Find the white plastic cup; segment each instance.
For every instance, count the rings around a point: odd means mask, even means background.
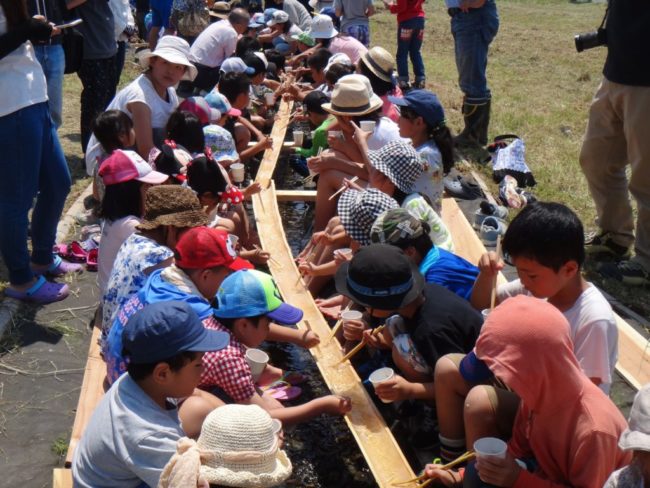
[[[304,136],[304,132],[301,130],[294,130],[293,133],[293,140],[296,147],[302,147],[303,143]]]
[[[361,320],[364,314],[360,311],[354,310],[346,310],[348,311],[344,311],[341,313],[341,317],[343,324],[344,324],[349,321],[354,320]]]
[[[265,101],[267,106],[273,106],[275,102],[275,97],[274,93],[266,93],[265,96]]]
[[[328,131],[328,136],[331,137],[341,139],[343,138],[343,134],[342,131],[333,130],[329,130],[331,131]]]
[[[246,351],[245,357],[248,364],[251,370],[252,376],[254,381],[258,380],[265,368],[269,360],[269,356],[263,351],[256,349],[251,348]]]
[[[235,163],[230,166],[230,168],[232,177],[234,182],[239,183],[243,182],[245,177],[245,168],[244,164],[240,163]]]
[[[228,236],[228,240],[233,250],[237,249],[237,246],[239,238],[238,236],[233,234],[229,234]]]
[[[394,370],[388,367],[384,367],[376,370],[369,376],[369,380],[375,389],[377,385],[383,382],[393,378],[394,374]],[[392,403],[391,401],[380,399],[384,403]]]
[[[491,311],[489,308],[486,308],[481,311],[482,316],[484,321],[486,320],[488,316]]]
[[[349,260],[352,256],[352,249],[348,248],[340,248],[341,249],[337,249],[335,252]]]
[[[374,132],[376,126],[376,122],[374,121],[360,121],[360,127],[362,131],[367,132]]]
[[[484,457],[491,458],[505,459],[507,450],[507,445],[503,440],[493,437],[485,437],[477,440],[473,446],[475,452],[478,458]]]

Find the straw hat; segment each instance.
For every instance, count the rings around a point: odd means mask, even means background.
[[[356,77],[350,75],[340,79],[333,90],[331,103],[326,103],[322,105],[323,109],[330,113],[337,115],[352,116],[361,116],[373,112],[381,107],[383,103],[381,99],[372,93],[372,89],[368,90],[368,86],[359,78],[360,75]]]
[[[159,57],[171,63],[187,66],[182,79],[191,81],[194,80],[198,72],[196,67],[189,61],[190,47],[187,41],[179,37],[168,35],[161,38],[158,42],[154,51],[143,51],[139,53],[138,58],[139,64],[146,69],[150,67],[150,61],[152,57]]]
[[[229,14],[231,11],[231,6],[230,2],[224,1],[216,1],[213,5],[208,14],[212,17],[223,19],[227,19]]]
[[[372,48],[362,55],[361,59],[371,72],[375,74],[379,78],[387,82],[392,82],[392,73],[394,66],[393,56],[386,50],[379,46],[377,46]]]
[[[207,225],[208,220],[195,193],[189,188],[176,185],[161,185],[148,188],[145,198],[145,214],[142,222],[136,226],[140,230],[151,230],[164,225],[169,225],[177,227],[194,227]]]
[[[265,488],[275,486],[281,483],[291,475],[292,465],[285,452],[279,449],[278,440],[270,415],[258,405],[246,405],[230,404],[215,409],[206,417],[197,443],[201,452],[202,465],[199,471],[208,483],[237,487]]]

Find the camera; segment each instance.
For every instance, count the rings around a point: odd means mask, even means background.
[[[595,31],[581,34],[575,35],[574,39],[577,52],[580,52],[600,46],[607,45],[607,32],[605,28],[600,28]]]

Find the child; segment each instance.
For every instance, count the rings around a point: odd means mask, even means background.
[[[312,147],[307,149],[300,147],[295,148],[295,152],[303,157],[312,157],[317,155],[319,151],[328,147],[327,138],[327,133],[330,126],[335,122],[335,118],[330,116],[322,107],[322,104],[329,102],[329,97],[323,93],[318,91],[312,91],[303,99],[304,114],[308,119],[311,127],[314,128],[314,134],[312,140]]]
[[[475,478],[474,467],[482,483],[476,478],[474,485],[466,479],[464,486],[496,486],[520,488],[562,487],[583,488],[600,488],[612,471],[629,463],[631,456],[617,447],[617,441],[627,424],[617,407],[582,372],[574,354],[567,321],[557,308],[546,302],[531,297],[519,296],[508,300],[493,310],[487,318],[476,344],[475,356],[494,376],[521,399],[505,458],[479,457],[475,466],[471,464],[464,474],[440,469],[439,465],[428,465],[425,472],[428,477],[441,480],[444,486],[463,486],[463,478]],[[491,399],[493,411],[497,409],[498,396]],[[472,409],[471,401],[466,401],[465,410]],[[473,425],[466,425],[467,430],[473,430]],[[518,460],[528,466],[523,469]]]
[[[396,56],[398,72],[398,80],[400,88],[404,91],[411,89],[409,81],[408,56],[410,57],[415,77],[413,88],[420,89],[425,88],[426,73],[421,53],[421,47],[423,42],[425,19],[425,13],[423,7],[424,0],[398,0],[394,3],[382,0],[385,6],[392,14],[396,14],[398,23],[397,36],[397,42],[398,48]]]
[[[117,149],[102,164],[98,173],[106,187],[105,194],[101,203],[100,217],[104,219],[102,227],[98,257],[98,282],[100,293],[104,295],[111,270],[120,247],[127,238],[134,232],[144,213],[144,198],[148,185],[157,185],[167,181],[168,175],[152,170],[151,166],[133,151],[121,150]]]
[[[403,98],[387,97],[390,101],[401,108],[399,121],[400,135],[405,138],[410,138],[425,165],[424,173],[415,182],[414,189],[429,199],[435,211],[441,213],[441,200],[444,188],[443,183],[443,176],[449,172],[454,164],[454,155],[452,134],[446,124],[444,110],[435,94],[426,90],[410,90]]]
[[[621,435],[619,442],[619,448],[625,451],[632,451],[633,459],[630,465],[614,472],[607,481],[604,488],[646,488],[650,482],[650,383],[641,388],[635,397],[630,413],[629,426]]]
[[[150,188],[145,195],[144,216],[141,223],[137,227],[137,231],[127,238],[118,251],[102,301],[102,342],[106,338],[118,311],[130,297],[140,289],[147,277],[156,269],[168,266],[173,263],[173,252],[179,235],[189,228],[205,225],[208,217],[203,213],[198,199],[192,190],[178,185],[161,185]]]
[[[312,27],[309,33],[322,47],[327,49],[333,54],[342,53],[347,55],[354,64],[358,63],[360,57],[368,51],[367,47],[355,38],[346,34],[340,33],[334,27],[332,19],[329,15],[323,14],[315,15],[312,21]]]
[[[185,433],[178,418],[188,401],[181,403],[178,399],[206,394],[194,392],[200,378],[203,352],[221,350],[227,343],[227,335],[204,327],[197,315],[187,303],[166,301],[148,306],[134,315],[123,335],[123,344],[129,360],[126,373],[105,394],[96,408],[74,452],[72,467],[74,486],[91,488],[114,486],[157,486],[163,469],[176,450],[176,443]]]
[[[279,292],[271,276],[255,270],[242,270],[231,275],[222,283],[217,295],[217,303],[214,313],[220,322],[213,327],[219,330],[228,332],[230,336],[230,344],[223,350],[205,357],[205,367],[201,381],[201,388],[209,390],[217,388],[228,396],[232,402],[243,404],[256,404],[268,411],[272,417],[277,418],[286,424],[303,422],[321,414],[342,415],[351,410],[350,399],[332,395],[321,397],[299,406],[285,408],[268,394],[260,395],[257,390],[245,357],[246,348],[256,348],[272,334],[276,338],[290,332],[299,332],[272,324],[294,325],[302,319],[302,311],[281,301]],[[319,341],[313,341],[305,345],[316,346]]]
[[[383,100],[382,115],[397,123],[400,115],[399,111],[396,107],[389,99],[390,94],[398,97],[402,96],[402,92],[396,85],[394,78],[394,60],[391,54],[386,50],[379,46],[375,46],[362,56],[357,64],[357,73],[365,76],[369,79],[373,92]]]
[[[196,192],[200,202],[208,216],[208,227],[215,228],[220,228],[228,232],[236,234],[235,225],[232,219],[226,217],[229,205],[226,199],[231,197],[227,195],[228,184],[218,163],[211,159],[205,157],[201,157],[193,160],[188,169],[187,176],[187,182],[189,187]],[[241,203],[244,196],[240,194],[237,199],[233,204]],[[222,203],[226,208],[219,208]]]
[[[374,243],[381,243],[390,244],[402,249],[412,262],[418,266],[427,283],[436,283],[452,291],[466,300],[470,299],[473,286],[479,271],[477,267],[458,256],[434,245],[429,234],[429,227],[427,223],[411,215],[408,210],[401,208],[384,211],[373,224],[370,233],[370,241]]]

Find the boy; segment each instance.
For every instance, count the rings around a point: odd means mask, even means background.
[[[440,465],[428,465],[425,471],[428,476],[442,481],[444,486],[462,486],[464,477],[464,486],[492,486],[522,488],[570,487],[575,488],[601,488],[612,471],[629,463],[631,456],[617,447],[619,437],[626,427],[625,420],[615,405],[583,373],[574,354],[567,321],[557,308],[544,301],[525,296],[517,296],[506,301],[490,313],[477,340],[475,354],[478,361],[505,385],[521,398],[507,452],[503,459],[479,456],[475,466],[470,464],[464,474],[440,469]]]
[[[208,327],[228,333],[231,339],[227,347],[213,354],[206,355],[204,359],[205,368],[200,381],[201,388],[212,390],[217,389],[226,394],[232,402],[242,404],[255,404],[260,406],[285,424],[292,424],[306,421],[323,413],[334,415],[342,415],[351,410],[350,399],[332,395],[321,397],[299,406],[285,408],[276,400],[266,394],[262,395],[258,392],[245,356],[246,348],[255,348],[268,338],[273,327],[278,327],[270,322],[285,325],[294,325],[302,319],[303,314],[301,310],[285,303],[280,298],[280,293],[271,276],[255,270],[243,270],[235,273],[222,282],[217,295],[214,315],[219,319],[219,323],[212,323]],[[277,340],[282,333],[278,331],[274,335]],[[292,330],[285,327],[285,334]]]
[[[150,305],[133,316],[123,335],[123,343],[129,359],[128,370],[106,393],[96,408],[74,453],[72,468],[74,486],[88,488],[157,486],[163,468],[175,452],[177,441],[186,434],[179,420],[179,414],[183,407],[177,399],[190,397],[198,384],[202,368],[203,352],[219,350],[228,344],[227,334],[205,328],[196,314],[187,303],[168,301]]]
[[[576,215],[563,204],[538,202],[527,206],[513,220],[503,240],[503,249],[517,269],[520,279],[498,287],[496,299],[499,304],[513,295],[524,294],[545,299],[563,313],[569,324],[574,353],[584,373],[608,395],[613,371],[617,358],[617,329],[611,308],[600,292],[581,277],[580,270],[584,257],[584,237],[582,224]],[[449,356],[441,359],[435,370],[438,419],[443,461],[463,452],[478,437],[491,435],[505,438],[509,437],[518,399],[501,388],[491,385],[489,372],[485,375],[474,375],[471,367],[465,368],[460,364],[462,359],[465,367],[473,362],[473,356],[465,360],[459,356]],[[503,264],[493,252],[482,255],[479,264],[480,272],[473,289],[471,302],[477,310],[489,308],[491,291],[497,273],[503,268]],[[474,426],[472,431],[466,430],[469,417]],[[492,408],[494,398],[498,398],[498,408]],[[486,384],[480,388],[471,388],[480,383]],[[466,409],[463,415],[463,405],[470,405]]]
[[[370,234],[370,242],[390,244],[402,249],[412,262],[418,266],[427,283],[436,283],[452,291],[466,300],[470,299],[473,286],[479,271],[477,267],[458,256],[433,244],[429,234],[430,229],[427,223],[411,215],[407,209],[397,208],[386,211],[379,216],[372,226]]]
[[[306,95],[303,101],[304,109],[304,114],[309,121],[311,127],[315,128],[311,147],[307,149],[300,147],[295,148],[295,152],[301,156],[307,158],[317,156],[319,149],[323,150],[328,148],[327,136],[328,128],[337,120],[320,106],[324,103],[330,103],[330,98],[321,91],[315,90]]]

